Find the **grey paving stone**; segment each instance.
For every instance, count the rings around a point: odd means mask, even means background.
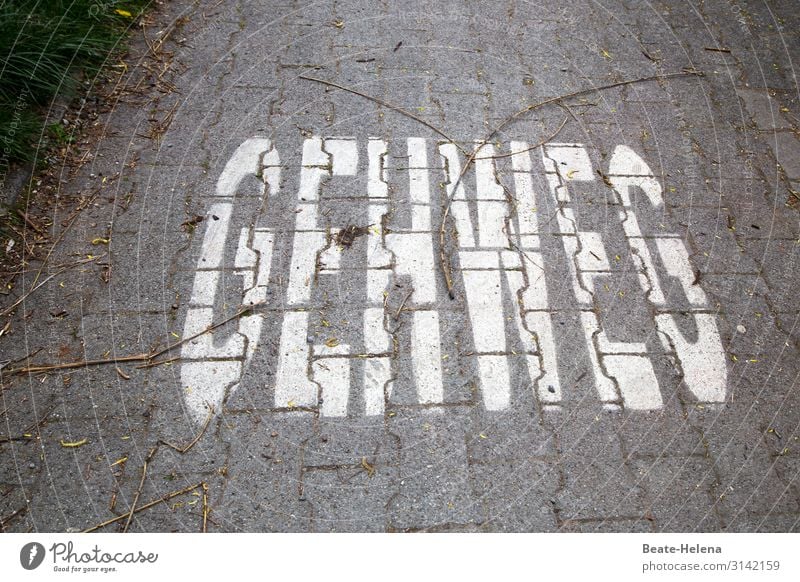
[[[659,457],[665,455],[683,455],[687,456],[703,454],[705,450],[702,439],[702,434],[693,427],[684,417],[681,404],[673,400],[669,400],[663,411],[649,413],[645,415],[627,413],[621,423],[620,437],[622,441],[625,453],[632,458],[642,457],[649,458]]]
[[[68,423],[50,423],[39,431],[40,436],[38,453],[41,478],[26,491],[30,501],[28,509],[30,519],[38,531],[65,531],[69,528],[82,530],[101,521],[114,489],[114,480],[104,455],[104,446],[97,425],[90,421],[72,420]],[[79,443],[85,439],[87,443],[76,447],[65,447],[61,443]]]
[[[740,88],[737,92],[742,99],[748,112],[756,125],[760,130],[790,129],[791,125],[780,110],[780,106],[777,97],[770,95],[770,92],[760,89],[750,89]]]
[[[791,180],[796,180],[800,179],[800,156],[797,154],[800,143],[795,135],[789,132],[776,132],[774,136],[774,143],[770,140],[771,145],[773,145],[778,162],[788,178]]]
[[[223,522],[219,517],[214,515],[214,508],[222,493],[222,486],[223,480],[218,476],[201,475],[203,476],[189,476],[185,479],[180,478],[170,482],[168,493],[179,490],[184,484],[188,487],[199,483],[202,478],[208,489],[204,492],[202,487],[173,498],[137,514],[130,524],[129,532],[196,533],[202,532],[203,516],[203,498],[205,494],[209,509],[207,515],[206,532],[235,531],[231,524]]]
[[[523,459],[503,462],[474,463],[470,466],[471,480],[475,494],[480,501],[485,519],[483,526],[484,530],[493,531],[541,532],[554,531],[556,527],[555,498],[560,482],[560,477],[557,467],[539,460]]]
[[[533,390],[529,390],[518,406],[517,412],[501,414],[486,411],[479,407],[474,407],[466,437],[468,455],[471,463],[490,463],[519,458],[555,458],[556,453],[554,436],[545,422],[541,420],[535,404]]]
[[[25,495],[26,490],[22,487],[13,485],[0,485],[0,515],[2,515],[3,524],[2,533],[23,532],[34,528],[27,511],[27,503]]]
[[[397,490],[397,467],[376,467],[372,474],[362,467],[304,471],[303,479],[303,494],[313,509],[313,530],[320,532],[381,532],[386,530],[387,515],[386,504]]]
[[[716,506],[717,484],[712,462],[700,455],[695,456],[665,457],[637,460],[633,464],[647,492],[648,518],[656,531],[672,531],[677,530],[698,532],[719,531],[720,523]]]
[[[213,510],[226,531],[310,531],[312,515],[310,506],[301,499],[302,469],[302,443],[310,436],[313,419],[307,412],[246,415],[230,420],[231,427],[224,432],[222,438],[232,446],[236,446],[237,453],[230,457],[226,471],[227,481],[224,496]]]
[[[571,418],[555,429],[559,439],[560,463],[564,481],[557,497],[560,519],[565,521],[640,516],[644,513],[643,489],[637,478],[626,464],[619,442],[613,431],[607,432],[608,426],[616,424],[611,416],[599,416],[593,419],[584,413]],[[586,422],[578,422],[579,418]]]
[[[462,425],[457,419],[462,418],[462,424],[466,414],[453,409],[446,414],[423,410],[399,412],[390,419],[389,429],[400,438],[400,468],[398,493],[391,499],[388,506],[390,528],[402,530],[430,529],[448,524],[465,525],[479,525],[482,521],[480,509],[470,486],[466,445]]]
[[[719,476],[718,496],[721,516],[726,527],[738,532],[737,521],[741,519],[748,521],[755,515],[764,515],[774,513],[798,513],[798,499],[789,482],[785,481],[776,474],[774,461],[770,458],[761,443],[751,446],[746,446],[731,441],[714,446],[712,441],[711,453],[716,462],[716,466]],[[709,440],[713,439],[712,434],[706,433]]]
[[[396,435],[387,432],[383,417],[322,419],[318,423],[318,432],[305,442],[303,452],[304,467],[308,469],[342,466],[362,467],[362,460],[376,467],[399,465],[399,445]]]
[[[614,519],[596,519],[574,520],[565,520],[562,524],[558,531],[569,533],[645,533],[653,531],[653,524],[646,519],[616,518]]]
[[[796,514],[790,514],[770,513],[763,515],[741,516],[732,525],[730,529],[741,532],[766,533],[794,533],[800,530],[800,517]]]

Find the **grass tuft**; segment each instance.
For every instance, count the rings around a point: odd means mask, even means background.
[[[75,96],[81,77],[92,78],[111,54],[121,48],[121,42],[127,30],[148,4],[150,0],[0,0],[0,172],[4,172],[11,163],[33,160],[36,144],[44,129],[44,113],[55,98]]]

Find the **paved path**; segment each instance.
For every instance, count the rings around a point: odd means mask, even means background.
[[[82,530],[200,482],[204,485],[135,514],[131,531],[200,531],[205,513],[208,531],[555,531],[796,531],[800,526],[800,416],[797,269],[800,234],[800,109],[795,64],[800,17],[792,1],[622,2],[618,1],[518,2],[214,2],[170,3],[146,31],[154,53],[129,65],[118,102],[98,120],[89,162],[63,188],[89,200],[46,268],[56,275],[18,308],[1,343],[4,360],[36,353],[27,364],[117,358],[181,343],[148,368],[131,361],[28,375],[2,374],[3,434],[21,438],[0,444],[0,515],[9,530]],[[530,103],[597,88],[524,114],[475,151],[492,129]],[[333,81],[408,111],[416,120],[376,101],[301,77]],[[96,259],[60,273],[57,267],[89,256]],[[446,209],[449,213],[442,251],[439,228]],[[159,27],[169,38],[155,46]],[[452,288],[442,274],[443,252]]]

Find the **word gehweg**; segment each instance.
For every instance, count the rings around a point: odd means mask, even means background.
[[[436,279],[431,171],[444,171],[446,195],[452,198],[452,216],[457,232],[457,254],[472,333],[480,393],[486,410],[502,411],[510,407],[510,354],[505,321],[518,332],[531,385],[544,410],[560,408],[562,400],[558,355],[543,265],[544,261],[531,156],[540,151],[550,200],[557,209],[553,229],[562,246],[598,396],[606,409],[654,410],[664,406],[659,383],[645,342],[611,341],[594,310],[594,290],[597,277],[615,275],[601,233],[583,227],[571,187],[596,182],[598,174],[614,192],[615,205],[641,290],[653,309],[655,331],[664,351],[679,360],[684,385],[700,403],[724,402],[727,388],[727,365],[713,310],[696,279],[686,246],[678,234],[644,235],[633,204],[637,196],[656,210],[664,206],[662,185],[641,157],[625,145],[616,146],[606,173],[594,169],[585,145],[552,143],[533,149],[523,142],[511,142],[513,197],[497,182],[495,146],[487,143],[475,160],[475,197],[468,200],[464,183],[456,185],[462,164],[455,143],[437,143],[432,157],[427,139],[406,139],[409,227],[383,232],[378,226],[389,211],[388,144],[383,139],[325,138],[314,136],[303,141],[289,271],[274,386],[275,408],[318,407],[322,416],[347,416],[353,358],[363,358],[363,413],[367,416],[384,414],[385,397],[392,395],[394,373],[384,296],[394,275],[410,278],[413,292],[406,305],[412,313],[410,354],[418,403],[435,405],[443,402],[441,336]],[[268,138],[254,137],[241,144],[220,174],[211,202],[184,329],[184,337],[200,335],[182,346],[181,380],[189,413],[200,423],[236,389],[262,335],[263,319],[257,312],[240,317],[237,332],[221,342],[202,332],[214,322],[214,308],[225,270],[243,276],[243,304],[256,305],[266,302],[278,230],[256,226],[241,228],[233,266],[227,265],[225,249],[241,182],[256,175],[262,183],[260,197],[273,200],[280,191],[282,166],[276,146]],[[354,352],[348,344],[308,346],[310,301],[318,273],[341,275],[340,257],[330,240],[339,231],[319,225],[321,193],[332,178],[356,176],[363,148],[367,159],[366,209],[368,216],[366,283],[362,346]],[[670,309],[665,284],[676,282],[689,308]],[[521,300],[522,310],[503,304],[502,288]],[[687,333],[678,318],[689,315],[694,330]],[[514,221],[509,197],[515,202]]]

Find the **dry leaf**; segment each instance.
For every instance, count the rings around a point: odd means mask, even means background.
[[[362,467],[367,473],[370,478],[374,476],[375,471],[375,467],[367,461],[366,457],[362,457],[361,464]]]
[[[72,442],[66,442],[63,440],[60,441],[61,446],[65,448],[75,448],[80,447],[88,443],[88,439],[84,438],[83,440]]]

